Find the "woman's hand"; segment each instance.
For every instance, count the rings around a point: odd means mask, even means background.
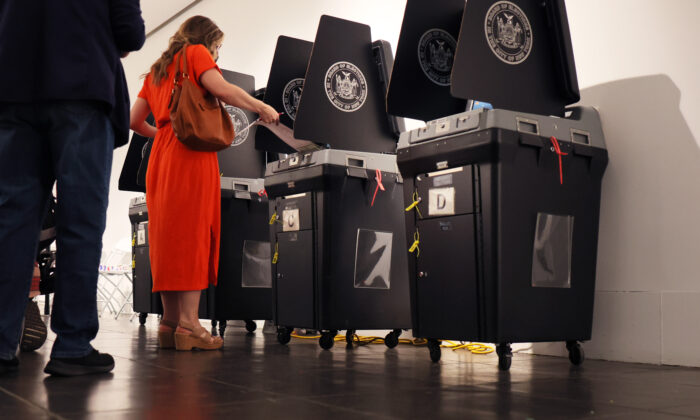
[[[259,100],[254,98],[238,86],[228,83],[223,77],[219,70],[215,68],[211,68],[200,75],[200,82],[205,89],[219,99],[227,104],[251,111],[257,113],[262,121],[269,124],[279,124],[279,113],[273,108]]]
[[[274,123],[279,125],[279,120],[280,114],[272,107],[262,102],[261,101],[261,106],[258,113],[261,120],[266,123],[270,124]]]

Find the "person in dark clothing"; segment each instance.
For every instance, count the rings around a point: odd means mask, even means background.
[[[115,362],[110,355],[98,352],[90,344],[98,332],[96,296],[98,272],[106,217],[113,148],[127,143],[129,102],[127,87],[120,58],[140,48],[146,40],[139,0],[1,0],[0,5],[0,375],[18,369],[17,351],[42,221],[54,181],[57,185],[56,230],[57,252],[55,291],[51,322],[56,338],[45,372],[53,375],[68,376],[112,371]]]

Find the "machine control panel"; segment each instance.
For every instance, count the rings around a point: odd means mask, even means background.
[[[313,152],[308,152],[306,153],[296,153],[292,154],[285,158],[278,161],[274,168],[273,172],[278,172],[312,165],[316,161],[313,158]]]
[[[453,115],[428,122],[426,126],[401,134],[409,136],[408,142],[412,144],[431,140],[440,137],[453,134],[457,134],[477,129],[479,128],[481,111],[478,110],[465,113]]]

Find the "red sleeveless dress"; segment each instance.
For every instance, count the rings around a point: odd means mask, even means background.
[[[180,53],[167,68],[168,74],[159,85],[154,85],[149,73],[138,96],[146,100],[154,116],[158,130],[150,155],[146,178],[146,196],[149,218],[148,230],[150,246],[150,257],[153,280],[153,291],[183,291],[202,290],[212,284],[216,284],[218,267],[220,226],[220,179],[217,153],[196,151],[187,148],[175,137],[169,118],[168,106],[173,86],[174,70]],[[200,88],[199,79],[202,73],[213,68],[219,69],[208,50],[202,44],[187,47],[186,54],[190,77]]]

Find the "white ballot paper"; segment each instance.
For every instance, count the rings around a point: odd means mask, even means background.
[[[252,126],[257,125],[267,128],[285,143],[294,149],[299,152],[307,152],[320,150],[323,148],[315,143],[310,141],[297,139],[294,137],[293,130],[282,123],[278,124],[269,124],[262,121],[259,118],[240,131],[243,132],[247,130]]]

